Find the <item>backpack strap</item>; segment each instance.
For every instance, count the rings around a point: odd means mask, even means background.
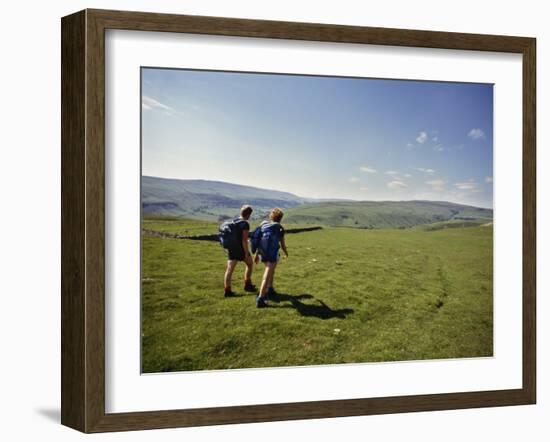
[[[248,221],[240,217],[234,220],[234,224],[239,225],[247,224],[250,228],[250,225]]]

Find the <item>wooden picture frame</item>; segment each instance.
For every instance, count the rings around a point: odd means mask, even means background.
[[[99,10],[86,10],[62,18],[62,341],[62,424],[84,432],[99,432],[348,416],[528,404],[535,404],[536,396],[536,153],[536,40],[532,38],[302,23]],[[105,112],[105,29],[154,31],[297,40],[516,53],[522,55],[523,75],[523,335],[523,386],[518,389],[291,403],[109,414],[105,410]]]

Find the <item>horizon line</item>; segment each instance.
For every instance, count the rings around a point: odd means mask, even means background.
[[[302,196],[292,192],[260,187],[251,185],[218,180],[198,178],[183,178],[165,177],[149,175],[146,175],[142,173],[140,178],[151,178],[167,180],[186,181],[202,181],[213,182],[251,188],[282,193],[285,193],[304,200],[317,200],[323,202],[337,201],[346,202],[344,201],[353,202],[423,202],[444,203],[448,203],[477,208],[491,210],[495,208],[478,205],[467,204],[446,200],[413,199],[403,200],[374,199],[366,200],[351,198],[334,197],[330,198],[308,197]]]

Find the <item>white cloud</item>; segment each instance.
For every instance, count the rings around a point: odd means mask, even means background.
[[[401,181],[395,180],[387,183],[387,187],[394,190],[398,190],[402,189],[407,188],[407,185]]]
[[[361,180],[357,177],[353,176],[348,179],[348,182],[352,183],[356,183],[360,181]]]
[[[433,190],[437,190],[439,191],[444,190],[446,182],[447,181],[445,181],[441,179],[433,179],[435,180],[431,180],[424,182],[427,184],[432,187]]]
[[[493,181],[493,177],[486,177],[485,180],[486,183],[492,183]]]
[[[441,152],[444,151],[444,146],[441,144],[436,144],[438,145],[434,146],[433,150],[437,152]]]
[[[377,170],[365,165],[366,166],[362,166],[358,169],[360,169],[360,171],[368,173],[377,173]]]
[[[469,181],[456,182],[455,185],[458,189],[463,190],[468,190],[472,191],[476,189],[477,189],[477,184],[473,179],[467,180]]]
[[[424,168],[417,168],[417,170],[422,172],[431,174],[435,173],[435,170],[434,169]]]
[[[409,141],[406,145],[407,148],[411,148],[415,146],[411,143]]]
[[[148,110],[155,109],[153,108],[163,109],[167,111],[171,111],[174,109],[152,98],[147,96],[143,96],[142,99],[142,108]]]
[[[422,144],[426,142],[428,138],[427,132],[421,131],[418,135],[416,139],[417,143]]]
[[[483,130],[479,128],[474,128],[470,130],[467,135],[472,139],[475,140],[481,139],[485,139],[485,134]]]
[[[412,177],[412,175],[407,173],[408,174],[404,174],[404,177],[408,178]]]
[[[399,172],[391,170],[387,171],[386,170],[386,174],[391,175],[398,175],[399,173]]]

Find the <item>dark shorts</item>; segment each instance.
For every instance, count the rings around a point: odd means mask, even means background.
[[[245,253],[243,248],[241,247],[242,248],[230,249],[228,251],[228,260],[244,261],[245,259]]]

